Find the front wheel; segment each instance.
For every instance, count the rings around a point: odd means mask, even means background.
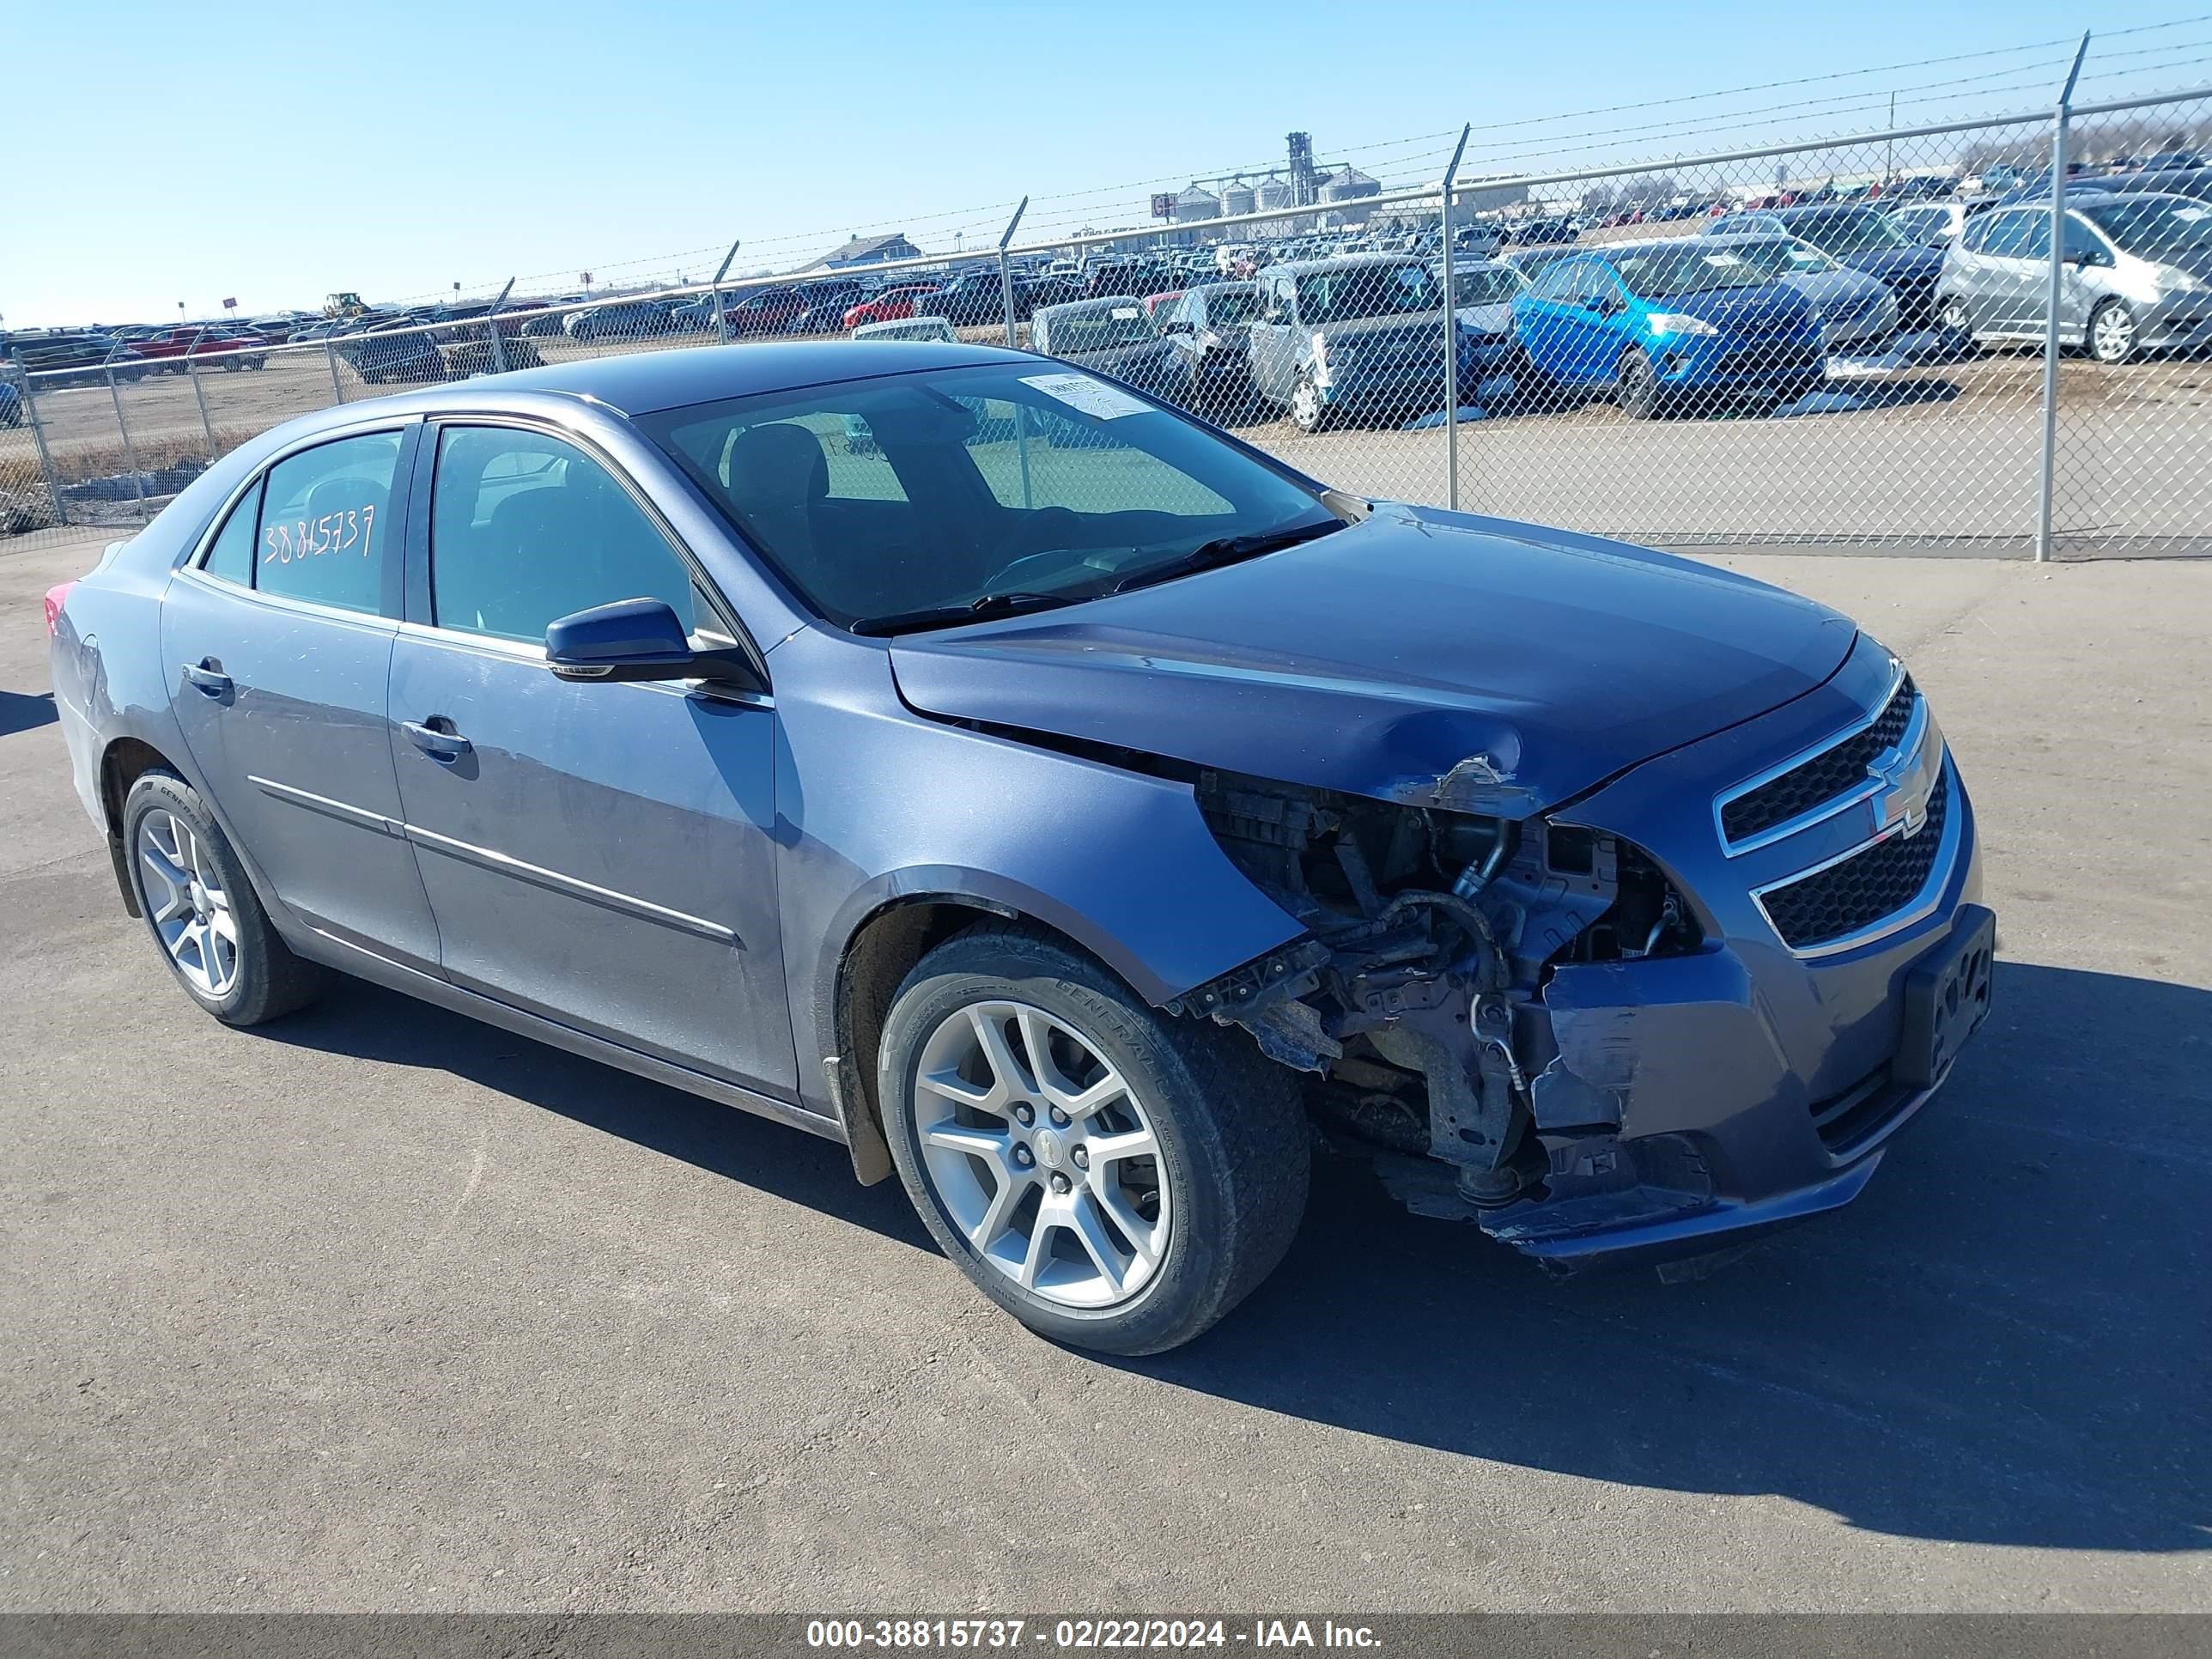
[[[1621,358],[1617,373],[1617,403],[1624,413],[1632,419],[1644,420],[1655,417],[1659,410],[1660,390],[1656,374],[1648,356],[1639,349],[1631,349]]]
[[[2088,333],[2091,353],[2098,362],[2115,367],[2130,360],[2140,348],[2137,325],[2128,306],[2118,300],[2107,300],[2099,306],[2089,319]]]
[[[1291,1074],[1266,1060],[1241,1032],[1161,1014],[1100,965],[1056,943],[1012,927],[986,923],[930,951],[902,985],[884,1029],[877,1077],[886,1137],[906,1189],[935,1241],[981,1291],[1039,1334],[1074,1346],[1130,1356],[1159,1352],[1198,1337],[1259,1284],[1286,1252],[1304,1213],[1310,1136]]]
[[[1291,422],[1300,432],[1310,434],[1321,432],[1328,423],[1328,411],[1318,387],[1310,376],[1301,374],[1294,387],[1290,409]]]
[[[1942,300],[1937,310],[1936,321],[1947,348],[1954,352],[1963,353],[1971,352],[1975,347],[1969,315],[1962,300],[1955,296],[1948,296]]]

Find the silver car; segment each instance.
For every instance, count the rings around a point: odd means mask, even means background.
[[[2065,219],[2057,331],[2063,344],[2085,346],[2102,363],[2119,364],[2147,350],[2188,350],[2212,346],[2212,204],[2179,194],[2147,191],[2124,195],[2084,191],[2070,197]],[[1938,317],[1944,328],[1975,343],[2042,338],[2048,315],[2051,209],[2027,204],[1994,209],[1975,217],[1946,255],[1938,286]]]
[[[1899,327],[1899,304],[1888,285],[1876,278],[1844,266],[1808,242],[1783,234],[1710,237],[1768,276],[1787,283],[1810,301],[1823,328],[1826,345],[1831,352],[1871,351],[1886,343]]]
[[[1966,204],[1954,201],[1912,203],[1888,209],[1886,216],[1907,241],[1917,246],[1937,247],[1949,246],[1961,234],[1970,217]]]

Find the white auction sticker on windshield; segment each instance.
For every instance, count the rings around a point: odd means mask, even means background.
[[[1153,412],[1152,406],[1121,390],[1082,374],[1064,373],[1020,377],[1023,383],[1078,410],[1103,421],[1127,416]]]
[[[1134,320],[1139,319],[1141,313],[1137,307],[1114,307],[1110,314],[1115,320]]]

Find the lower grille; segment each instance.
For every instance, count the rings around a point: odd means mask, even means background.
[[[1893,1082],[1887,1062],[1850,1088],[1828,1098],[1810,1103],[1813,1124],[1825,1147],[1832,1154],[1842,1155],[1868,1141],[1883,1129],[1912,1096],[1913,1091]]]
[[[1761,894],[1760,902],[1778,934],[1792,949],[1805,950],[1832,942],[1868,927],[1909,905],[1927,884],[1942,844],[1948,812],[1948,774],[1940,774],[1928,800],[1926,821],[1917,835],[1895,834],[1839,862]]]

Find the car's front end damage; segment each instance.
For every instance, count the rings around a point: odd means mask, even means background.
[[[1056,614],[898,641],[892,656],[902,699],[928,714],[1183,784],[1228,861],[1301,930],[1258,958],[1170,994],[1173,1012],[1244,1029],[1270,1058],[1304,1076],[1313,1111],[1334,1142],[1372,1156],[1389,1188],[1419,1212],[1469,1218],[1518,1249],[1561,1267],[1622,1254],[1708,1255],[1763,1226],[1848,1201],[1988,1009],[1992,919],[1979,905],[1973,814],[1929,705],[1891,653],[1825,607],[1706,565],[1591,538],[1384,503],[1347,529],[1262,559]]]
[[[1726,1250],[1759,1229],[1848,1202],[1865,1185],[1887,1140],[1932,1092],[1989,1006],[1990,916],[1978,906],[1973,814],[1926,702],[1888,653],[1864,639],[1831,682],[1771,714],[1647,762],[1577,800],[1520,818],[1481,811],[1496,781],[1481,764],[1437,778],[1428,801],[1382,800],[1208,771],[1196,783],[1201,808],[1233,862],[1309,929],[1309,938],[1179,998],[1177,1011],[1244,1027],[1276,1060],[1309,1073],[1315,1113],[1340,1145],[1371,1156],[1388,1188],[1418,1212],[1476,1219],[1486,1232],[1559,1268],[1630,1255],[1664,1262]]]

